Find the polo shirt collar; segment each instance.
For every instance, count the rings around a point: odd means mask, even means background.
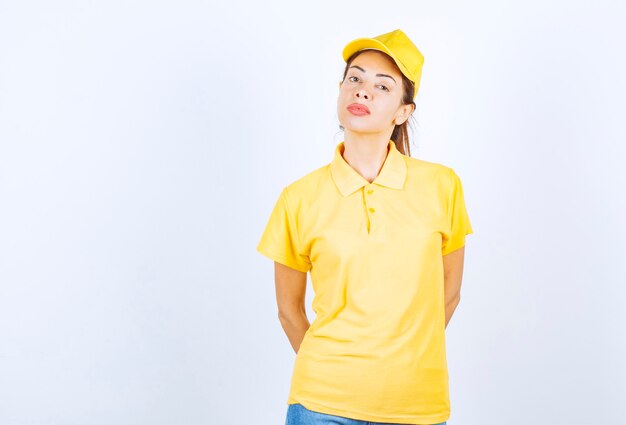
[[[342,141],[336,146],[333,159],[330,165],[330,169],[331,175],[336,185],[343,196],[347,196],[351,194],[355,191],[370,183],[346,162],[342,155],[344,148],[344,142]],[[402,189],[407,175],[407,166],[403,154],[397,150],[394,142],[391,139],[388,143],[388,153],[381,170],[372,183],[383,186],[395,189]]]

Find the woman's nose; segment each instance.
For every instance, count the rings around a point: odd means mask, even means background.
[[[362,90],[357,91],[356,95],[358,98],[362,98],[369,99],[369,95],[364,90],[360,89]]]

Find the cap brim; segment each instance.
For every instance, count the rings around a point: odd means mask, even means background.
[[[348,43],[344,48],[342,54],[344,61],[347,61],[352,54],[360,50],[367,48],[372,48],[380,50],[390,55],[391,57],[391,52],[386,48],[384,44],[375,39],[369,38],[358,38]]]

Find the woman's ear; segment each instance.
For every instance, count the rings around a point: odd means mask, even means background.
[[[401,111],[399,115],[395,117],[394,121],[395,125],[400,125],[406,121],[415,108],[416,107],[412,104],[407,104],[409,105],[402,105]]]

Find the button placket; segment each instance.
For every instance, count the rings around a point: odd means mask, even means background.
[[[372,204],[372,196],[376,192],[372,185],[365,187],[365,194],[364,198],[366,214],[367,214],[368,232],[369,233],[371,229],[372,216],[376,212],[376,208]]]

